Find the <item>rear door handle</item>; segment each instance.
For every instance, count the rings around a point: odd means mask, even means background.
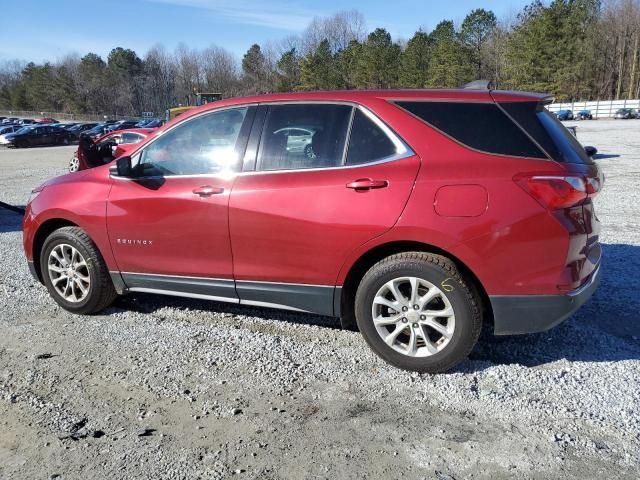
[[[212,195],[221,194],[224,192],[224,188],[218,187],[214,187],[209,185],[205,185],[200,187],[193,190],[193,193],[198,195],[202,197],[207,197]]]
[[[346,184],[346,187],[358,191],[367,191],[373,189],[385,188],[389,185],[387,180],[373,180],[369,178],[365,178],[363,179],[359,179],[352,182]]]

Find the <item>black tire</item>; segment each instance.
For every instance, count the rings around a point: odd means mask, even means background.
[[[390,256],[376,263],[363,277],[357,290],[355,301],[355,313],[358,326],[366,341],[377,355],[387,362],[401,369],[427,373],[438,373],[446,371],[463,361],[473,349],[480,335],[482,327],[482,314],[481,301],[472,283],[465,278],[451,260],[439,255],[421,252],[407,252]],[[455,327],[448,343],[439,352],[423,357],[409,356],[397,351],[385,343],[374,326],[372,310],[373,301],[379,289],[386,283],[395,278],[407,276],[422,279],[446,291],[446,296],[453,309],[455,317]]]
[[[63,227],[51,233],[44,242],[40,257],[40,268],[44,282],[51,296],[62,308],[73,313],[82,314],[90,314],[99,312],[113,303],[117,296],[106,265],[98,249],[86,233],[80,227]],[[47,266],[50,253],[59,244],[68,244],[78,250],[86,262],[90,281],[88,294],[82,301],[75,303],[66,300],[54,287]]]

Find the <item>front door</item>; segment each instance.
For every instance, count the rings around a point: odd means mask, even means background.
[[[230,228],[237,291],[242,303],[281,305],[324,314],[333,314],[333,291],[340,267],[350,251],[391,228],[399,217],[411,191],[420,163],[419,158],[392,132],[367,110],[344,104],[297,104],[269,105],[261,133],[255,171],[243,173],[235,182],[230,199]],[[305,132],[306,140],[301,142],[301,132]]]
[[[236,298],[232,270],[232,261],[228,225],[228,200],[250,126],[253,109],[243,107],[210,112],[184,121],[162,134],[135,154],[133,164],[142,175],[133,179],[114,178],[107,208],[107,227],[114,255],[125,284],[132,290],[184,294],[206,298]]]

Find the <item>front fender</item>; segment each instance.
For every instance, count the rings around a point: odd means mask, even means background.
[[[117,269],[108,238],[106,224],[106,206],[111,183],[86,176],[80,181],[61,181],[57,183],[46,185],[40,193],[26,208],[23,229],[23,239],[25,252],[28,260],[33,262],[35,241],[40,230],[53,222],[71,223],[83,229],[95,243],[102,255],[109,269]],[[76,175],[75,179],[83,176]],[[67,177],[74,177],[73,173]]]

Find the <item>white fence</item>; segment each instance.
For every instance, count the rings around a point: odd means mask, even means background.
[[[552,112],[556,112],[565,109],[572,110],[574,114],[582,110],[590,110],[594,118],[603,118],[612,117],[618,109],[625,108],[640,109],[640,99],[636,99],[632,100],[622,100],[600,101],[586,101],[562,103],[556,103],[548,105],[548,109]]]

